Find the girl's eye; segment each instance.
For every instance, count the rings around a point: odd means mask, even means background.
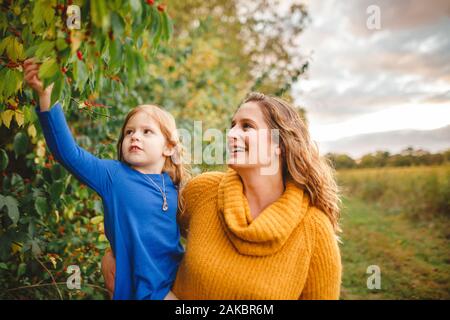
[[[144,132],[144,134],[151,133],[153,132],[149,129],[145,129]]]
[[[133,130],[126,130],[125,134],[128,135],[133,132],[131,131]]]
[[[244,129],[248,129],[253,127],[249,124],[247,123],[244,123],[243,126]]]

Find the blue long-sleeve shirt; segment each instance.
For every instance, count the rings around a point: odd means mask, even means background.
[[[104,208],[105,233],[110,243],[116,259],[116,270],[114,299],[163,299],[171,289],[183,252],[183,248],[180,242],[180,232],[176,222],[177,202],[177,191],[168,173],[163,173],[169,209],[165,213],[162,209],[163,200],[160,190],[153,185],[149,177],[162,189],[162,176],[157,174],[144,174],[119,161],[99,159],[77,145],[69,129],[60,104],[56,103],[48,112],[41,112],[37,106],[36,110],[47,144],[56,159],[70,172],[83,183],[89,186],[101,196]]]

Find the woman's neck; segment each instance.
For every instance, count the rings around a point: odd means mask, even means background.
[[[239,170],[239,175],[243,183],[244,189],[244,193],[249,203],[251,214],[254,219],[267,207],[281,197],[285,188],[282,175],[280,169],[276,174],[270,175],[261,175],[259,167],[258,169],[243,170]]]

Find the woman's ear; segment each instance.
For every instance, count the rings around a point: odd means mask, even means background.
[[[281,148],[277,146],[276,148],[275,146],[275,155],[279,156],[280,154],[281,156]]]

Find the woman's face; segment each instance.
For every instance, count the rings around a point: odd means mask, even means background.
[[[254,102],[249,102],[241,105],[233,117],[231,124],[231,128],[227,135],[229,156],[228,163],[229,167],[238,170],[242,168],[256,168],[269,167],[274,165],[274,163],[278,164],[280,151],[279,151],[276,131],[270,129],[265,121],[264,116],[258,104]]]

